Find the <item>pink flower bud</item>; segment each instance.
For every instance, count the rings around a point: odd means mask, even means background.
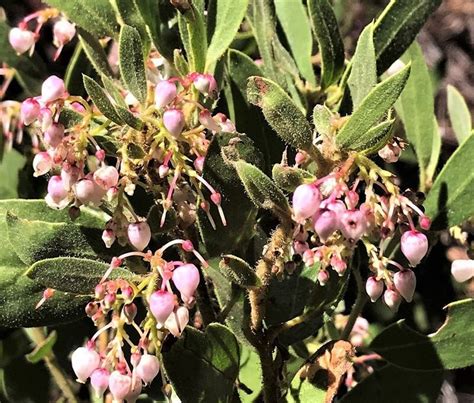
[[[90,377],[91,385],[93,388],[97,397],[101,398],[108,387],[109,382],[110,374],[108,370],[104,368],[98,368],[92,373]]]
[[[56,175],[51,177],[48,183],[48,194],[54,202],[58,204],[64,199],[67,197],[67,191],[64,186],[63,182],[60,176]]]
[[[367,229],[365,217],[363,213],[359,210],[349,210],[342,214],[341,221],[341,225],[340,229],[345,238],[353,242],[357,242]]]
[[[58,47],[62,46],[70,42],[76,33],[76,29],[74,25],[67,20],[61,19],[54,24],[53,29],[54,40],[54,44]]]
[[[64,81],[58,77],[54,75],[52,75],[43,82],[42,87],[41,98],[43,102],[47,103],[55,101],[60,98],[64,96],[66,91]]]
[[[205,161],[205,157],[201,156],[195,159],[193,164],[197,172],[202,173],[204,166]]]
[[[416,286],[416,277],[413,271],[408,269],[409,270],[403,270],[396,273],[393,278],[395,287],[401,296],[408,302],[412,301]]]
[[[194,85],[197,90],[204,95],[214,98],[217,94],[217,84],[215,79],[212,75],[208,74],[196,74],[193,80]]]
[[[210,197],[212,202],[216,205],[220,205],[222,200],[222,195],[218,192],[213,192]]]
[[[384,299],[385,304],[395,313],[398,309],[401,302],[401,298],[400,294],[396,291],[391,289],[387,289],[384,293],[383,297]]]
[[[128,224],[127,233],[130,244],[136,248],[137,250],[141,251],[145,249],[149,243],[151,239],[151,230],[147,222],[138,222],[136,223]]]
[[[62,142],[64,135],[64,131],[65,129],[63,125],[59,123],[52,123],[50,127],[48,129],[44,134],[44,142],[48,145],[53,148],[55,148]]]
[[[71,361],[73,369],[77,377],[77,381],[81,383],[85,383],[87,379],[100,365],[100,356],[94,349],[86,347],[78,347],[73,353],[71,357]]]
[[[199,272],[197,268],[194,264],[183,264],[185,265],[178,266],[173,272],[172,280],[177,289],[180,291],[181,295],[187,297],[191,297],[194,293],[198,286],[200,281],[200,276]]]
[[[112,246],[116,239],[116,236],[114,231],[110,229],[105,229],[102,234],[102,239],[106,247],[109,248]]]
[[[318,189],[315,185],[311,184],[304,184],[298,186],[295,190],[293,194],[292,200],[294,216],[296,221],[301,223],[306,219],[315,214],[319,207],[320,203],[320,193]]]
[[[184,115],[182,111],[177,109],[170,109],[165,111],[163,115],[163,123],[167,131],[173,136],[177,138],[181,133],[183,129],[185,124],[185,120]]]
[[[20,113],[21,119],[24,125],[29,125],[39,118],[41,108],[39,103],[33,98],[28,98],[22,102],[21,107]]]
[[[47,132],[50,127],[52,126],[53,122],[53,115],[52,111],[48,108],[45,107],[40,109],[39,120],[41,124],[41,129],[43,132]]]
[[[160,363],[158,359],[155,355],[145,354],[141,358],[135,370],[136,374],[147,384],[151,383],[156,376],[159,372],[160,368]]]
[[[117,186],[119,178],[119,174],[116,168],[112,166],[108,166],[104,165],[96,171],[94,173],[94,181],[101,187],[106,190],[112,187]]]
[[[160,290],[153,293],[150,297],[149,301],[150,309],[152,313],[156,319],[159,325],[164,324],[166,320],[173,311],[175,306],[175,297],[171,292]]]
[[[131,389],[132,383],[132,379],[129,375],[123,374],[116,370],[111,373],[109,379],[109,383],[108,385],[111,393],[116,401],[121,401],[127,396]]]
[[[299,255],[303,255],[303,254],[309,247],[308,243],[307,242],[299,241],[294,241],[293,246],[294,253]]]
[[[46,152],[41,152],[37,154],[36,154],[33,160],[33,166],[34,172],[33,176],[37,177],[45,174],[49,172],[51,169],[53,165],[53,161],[50,155]]]
[[[461,283],[467,281],[473,277],[474,277],[474,260],[462,260],[458,259],[453,261],[451,268],[451,273],[457,282]]]
[[[138,310],[136,304],[132,302],[125,305],[124,305],[123,309],[123,313],[127,321],[127,323],[131,324],[134,320],[136,316]]]
[[[220,127],[212,117],[209,111],[207,109],[202,111],[199,114],[199,121],[204,127],[213,132],[220,132],[221,128]]]
[[[335,212],[330,210],[326,210],[321,213],[314,224],[314,229],[323,243],[337,230],[339,225],[339,221]]]
[[[78,167],[74,166],[70,166],[69,164],[65,164],[64,166],[63,164],[63,168],[61,171],[61,177],[63,181],[64,187],[69,191],[72,187],[78,180],[81,174],[81,170]]]
[[[431,222],[430,218],[426,216],[422,216],[419,221],[420,227],[425,230],[429,230],[431,226]]]
[[[398,144],[394,143],[390,143],[386,145],[383,148],[378,151],[378,155],[386,162],[389,163],[393,163],[397,162],[401,154],[402,150],[400,146]]]
[[[179,337],[185,328],[189,321],[189,312],[187,308],[183,306],[179,306],[174,312],[172,312],[166,320],[164,325],[170,332],[174,337]]]
[[[15,27],[10,30],[9,35],[9,41],[14,50],[19,54],[23,54],[33,47],[35,42],[35,37],[34,33],[28,30]]]
[[[100,205],[103,198],[105,194],[105,190],[102,188],[91,179],[83,179],[75,184],[75,193],[80,202],[85,205],[90,204],[96,205]]]
[[[132,377],[132,383],[129,391],[125,397],[126,402],[129,403],[135,403],[141,393],[142,389],[142,379],[135,374]]]
[[[372,276],[367,279],[366,286],[366,291],[371,301],[374,302],[378,300],[381,296],[383,292],[384,286],[384,284],[382,280],[377,280],[376,277]]]
[[[158,171],[160,178],[163,178],[167,176],[169,172],[169,166],[167,165],[160,165],[158,169]]]
[[[325,270],[320,270],[318,273],[318,280],[321,286],[324,286],[327,282],[329,279],[329,273]]]
[[[428,241],[426,236],[422,233],[415,230],[409,230],[404,233],[401,238],[401,249],[403,253],[409,262],[412,267],[416,266],[426,254],[428,250]]]
[[[229,119],[222,113],[217,113],[214,117],[214,118],[218,123],[220,127],[223,132],[232,133],[236,132],[236,128],[233,122]]]
[[[158,83],[155,90],[155,104],[158,108],[162,108],[166,106],[176,98],[177,93],[177,89],[175,84],[169,81],[165,80]]]

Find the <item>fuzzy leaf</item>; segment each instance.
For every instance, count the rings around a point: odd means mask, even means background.
[[[431,79],[421,49],[417,43],[414,43],[408,50],[404,59],[411,62],[411,69],[410,76],[402,93],[399,100],[396,104],[397,111],[402,119],[408,141],[413,145],[416,153],[420,169],[426,177],[426,181],[430,181],[434,172],[427,172],[427,169],[430,164],[433,155],[437,161],[440,149],[432,150],[436,142],[435,136],[438,135],[435,130],[434,100]]]
[[[205,402],[224,402],[231,401],[234,388],[234,383],[238,375],[240,358],[240,349],[234,334],[224,326],[212,322],[203,333],[191,327],[186,328],[183,335],[178,339],[167,338],[162,349],[163,364],[178,396],[182,401]]]
[[[441,4],[441,0],[391,0],[390,2],[375,22],[374,42],[377,60],[377,68],[379,73],[383,72],[396,60],[400,57],[411,44],[425,23],[428,18],[436,9]]]
[[[50,355],[57,340],[57,332],[53,329],[48,335],[42,344],[37,345],[33,351],[26,355],[26,358],[30,363],[35,364],[39,362],[46,357]]]
[[[241,24],[245,14],[249,0],[220,0],[217,2],[216,17],[216,22],[215,29],[207,50],[206,63],[206,71],[221,57],[232,42]]]
[[[351,72],[348,80],[354,111],[358,108],[360,104],[363,100],[377,83],[377,79],[376,62],[373,35],[373,24],[368,24],[361,34],[358,40],[357,45],[352,62]]]
[[[333,113],[324,105],[319,105],[319,104],[314,107],[313,112],[313,122],[316,129],[319,135],[328,136],[331,134],[331,122],[333,117]]]
[[[411,329],[402,321],[393,324],[377,335],[370,345],[370,349],[381,355],[385,360],[398,367],[415,370],[437,370],[463,368],[474,364],[474,348],[472,341],[474,330],[470,325],[474,317],[474,300],[469,299],[452,303],[447,306],[448,313],[444,325],[434,334],[426,336]]]
[[[275,3],[276,14],[280,22],[300,72],[303,77],[314,86],[316,85],[315,77],[311,61],[312,49],[312,36],[310,24],[306,9],[301,0],[292,1],[282,0],[276,0]]]
[[[203,14],[199,7],[196,7],[191,4],[191,9],[187,10],[184,14],[178,14],[178,21],[180,33],[189,63],[191,71],[202,72],[204,71],[206,63],[207,41],[207,34]]]
[[[366,143],[368,148],[373,146],[374,139],[372,137],[374,133],[369,131],[388,111],[396,101],[403,89],[410,73],[410,64],[401,71],[378,84],[364,99],[357,110],[353,113],[336,136],[336,142],[341,149],[346,150],[352,150],[353,144],[357,144],[358,150],[363,149]]]
[[[0,164],[0,178],[2,178],[0,182],[0,199],[5,199],[14,198],[18,196],[19,175],[19,171],[22,169],[26,162],[26,158],[24,156],[14,149],[10,151],[6,152],[3,159]]]
[[[142,43],[139,32],[134,28],[127,25],[123,25],[120,32],[119,45],[119,65],[122,78],[127,89],[131,92],[140,103],[144,104],[147,97],[147,85],[145,72],[145,68],[142,50]]]
[[[460,92],[454,87],[448,84],[447,88],[448,100],[448,110],[452,127],[459,143],[461,143],[472,134],[472,127],[471,114],[465,100]]]
[[[469,136],[456,150],[451,156],[437,177],[430,191],[424,204],[426,213],[433,221],[432,229],[444,229],[452,226],[459,225],[474,215],[474,199],[472,190],[474,189],[474,161],[472,157],[474,154],[474,136]]]
[[[392,130],[393,124],[395,120],[391,119],[383,122],[373,127],[367,132],[365,136],[352,143],[351,150],[360,151],[367,155],[374,154],[386,145],[392,136]]]
[[[305,117],[300,110],[277,83],[261,77],[253,76],[248,79],[247,93],[248,101],[253,104],[259,106],[262,110],[268,123],[283,140],[296,148],[307,150],[311,147],[312,141],[312,133],[311,128]]]
[[[337,23],[337,20],[329,0],[308,0],[308,8],[313,30],[317,39],[321,56],[322,71],[321,76],[321,86],[324,89],[337,82],[342,73],[344,66],[344,47]]]
[[[112,76],[113,74],[103,47],[97,39],[97,38],[92,35],[86,31],[80,28],[78,28],[80,42],[83,48],[85,53],[89,59],[95,69],[99,74],[103,74],[107,76]]]
[[[115,108],[105,90],[94,80],[90,77],[84,75],[83,78],[84,86],[88,94],[92,101],[102,114],[108,119],[118,124],[124,124],[123,120],[117,112],[116,108]]]
[[[106,36],[115,37],[119,29],[117,21],[112,7],[109,0],[47,0],[48,4],[59,9],[62,12],[72,21],[92,34],[100,38]]]
[[[179,74],[184,76],[188,74],[189,72],[189,66],[186,60],[182,54],[180,50],[176,49],[174,50],[173,59],[175,67]]]
[[[236,256],[232,255],[223,255],[221,260],[219,264],[219,268],[222,272],[228,279],[236,284],[245,288],[258,287],[262,284],[260,280],[255,273],[255,270],[244,260]]]
[[[272,177],[275,183],[279,188],[284,190],[288,192],[293,192],[296,188],[298,186],[304,183],[310,183],[315,181],[317,179],[313,175],[306,171],[302,169],[281,164],[274,164],[272,171]]]
[[[253,165],[242,160],[235,162],[235,165],[237,172],[244,186],[246,191],[250,198],[257,207],[270,210],[283,219],[288,219],[291,214],[288,202],[285,196],[269,177],[265,175],[262,171]]]

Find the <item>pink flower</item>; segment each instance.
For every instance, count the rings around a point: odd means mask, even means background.
[[[383,281],[375,279],[377,278],[373,276],[372,276],[367,279],[366,286],[366,291],[371,301],[374,302],[378,300],[381,296],[383,292],[384,286]]]
[[[68,192],[64,185],[63,181],[61,177],[57,175],[51,177],[48,183],[48,193],[45,200],[50,207],[61,209],[66,207],[70,200]]]
[[[53,161],[50,155],[46,152],[39,152],[41,153],[36,154],[33,160],[33,168],[35,172],[34,172],[33,176],[37,177],[45,174],[49,172],[51,169],[53,165]]]
[[[451,268],[451,273],[457,282],[463,282],[467,281],[473,277],[474,277],[474,260],[467,260],[469,259],[462,260],[458,259],[453,261]]]
[[[154,355],[148,354],[144,354],[141,358],[135,370],[136,374],[147,384],[151,383],[156,376],[159,372],[160,368],[160,364],[158,358]]]
[[[196,74],[193,80],[194,85],[196,89],[204,95],[208,96],[212,98],[217,97],[217,84],[215,79],[212,75],[208,74]]]
[[[145,249],[149,243],[151,239],[151,230],[149,226],[146,222],[138,222],[136,223],[132,223],[128,225],[127,232],[128,237],[130,244],[136,248],[136,249],[141,251]]]
[[[64,81],[58,77],[53,75],[46,79],[43,83],[42,88],[41,98],[44,103],[49,103],[57,100],[65,96],[66,91]]]
[[[298,186],[295,190],[293,194],[292,200],[294,216],[296,221],[301,223],[308,218],[315,214],[319,207],[320,203],[320,193],[318,189],[315,185],[311,184],[304,184]]]
[[[15,27],[10,30],[9,35],[9,41],[14,50],[19,54],[22,54],[26,52],[30,49],[32,49],[35,43],[35,34],[28,30]]]
[[[100,365],[100,357],[98,353],[92,348],[86,347],[80,347],[74,351],[71,357],[71,361],[73,369],[77,377],[77,381],[84,384],[91,375]]]
[[[194,264],[183,264],[185,265],[178,266],[173,272],[172,280],[174,284],[183,297],[188,298],[192,297],[199,284],[200,280],[200,276],[199,272],[197,268]]]
[[[187,308],[183,306],[179,306],[174,312],[172,312],[166,320],[164,325],[170,332],[173,336],[178,337],[180,336],[189,321],[189,312]]]
[[[353,242],[357,242],[365,232],[367,228],[364,214],[359,210],[348,210],[342,214],[341,221],[341,231],[345,238]]]
[[[396,312],[398,309],[401,302],[401,298],[400,294],[396,291],[392,289],[387,289],[384,294],[383,298],[385,303],[392,311]]]
[[[55,46],[60,47],[70,42],[76,33],[75,25],[64,19],[61,19],[54,24],[53,28],[54,42]]]
[[[90,377],[91,384],[98,398],[101,398],[108,387],[109,382],[110,374],[108,370],[104,368],[98,368],[93,371]]]
[[[41,108],[39,103],[33,98],[28,98],[22,102],[20,111],[21,119],[24,125],[29,125],[39,118]]]
[[[162,108],[166,106],[173,101],[176,97],[177,93],[177,89],[175,84],[169,81],[165,80],[158,83],[155,89],[155,103],[158,108]]]
[[[55,148],[62,142],[64,135],[64,131],[65,129],[63,125],[59,123],[52,123],[50,127],[48,129],[44,134],[44,142],[48,145],[53,148]]]
[[[177,138],[181,133],[184,127],[185,122],[184,115],[182,111],[177,109],[170,109],[165,111],[163,115],[163,123],[167,131],[173,136]]]
[[[336,212],[329,210],[321,212],[318,217],[314,223],[314,229],[323,243],[338,229],[339,225],[339,221]]]
[[[426,236],[422,233],[415,230],[409,230],[404,233],[401,238],[401,249],[403,253],[409,262],[411,266],[416,266],[426,254],[428,250],[428,241]]]
[[[397,290],[404,299],[408,302],[412,301],[416,286],[416,277],[413,271],[408,269],[409,270],[403,270],[395,273],[393,280],[394,280],[394,284]]]
[[[102,199],[105,194],[105,190],[99,186],[96,182],[91,179],[83,179],[75,184],[75,194],[79,201],[85,205],[91,204],[96,206],[101,204]]]
[[[101,187],[106,190],[110,189],[109,188],[117,186],[119,178],[119,174],[116,168],[112,166],[103,165],[102,167],[95,171],[93,176],[96,183]]]
[[[150,297],[149,301],[150,309],[152,313],[156,319],[159,325],[163,325],[167,319],[173,311],[176,303],[175,297],[171,292],[160,290],[153,293]]]
[[[127,396],[131,389],[132,383],[132,379],[129,375],[123,374],[118,371],[114,371],[110,374],[109,381],[109,388],[112,395],[115,400],[121,401]]]

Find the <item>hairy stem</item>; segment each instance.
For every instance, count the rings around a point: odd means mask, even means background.
[[[273,360],[273,343],[269,340],[263,340],[263,342],[260,346],[256,347],[259,355],[261,365],[263,386],[263,395],[265,403],[275,403],[279,401],[279,395],[280,387],[278,381],[278,376],[275,368],[275,364]]]

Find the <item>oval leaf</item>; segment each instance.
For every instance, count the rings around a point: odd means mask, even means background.
[[[255,270],[244,260],[236,256],[232,255],[224,255],[219,263],[219,267],[222,272],[228,279],[236,284],[246,288],[251,287],[259,287],[262,283],[255,273]]]
[[[448,84],[447,88],[448,102],[448,110],[450,119],[454,132],[459,143],[462,143],[465,139],[471,135],[472,127],[471,114],[465,100],[460,92],[454,87]]]

